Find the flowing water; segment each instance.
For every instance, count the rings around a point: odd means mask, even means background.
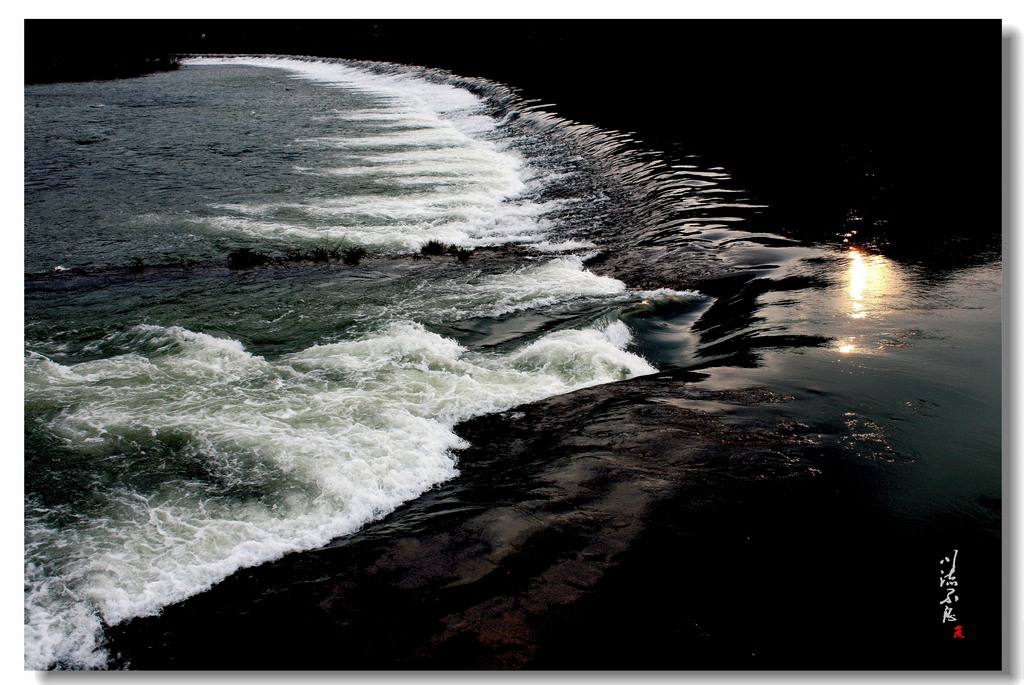
[[[1001,270],[997,259],[942,274],[862,249],[810,245],[743,229],[743,217],[756,212],[729,183],[726,171],[687,160],[674,164],[638,149],[624,136],[560,119],[523,101],[505,86],[412,67],[307,59],[198,57],[176,72],[123,81],[26,87],[25,372],[25,666],[30,669],[107,667],[103,630],[203,592],[232,573],[349,535],[444,482],[460,478],[457,451],[468,446],[454,428],[466,420],[585,388],[673,369],[701,369],[704,388],[722,392],[764,385],[811,402],[802,421],[834,428],[838,445],[885,472],[876,484],[893,517],[926,523],[936,512],[957,511],[987,536],[999,537]],[[432,240],[462,249],[464,254],[420,254]],[[360,247],[362,259],[338,260]]]

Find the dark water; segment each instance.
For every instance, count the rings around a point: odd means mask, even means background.
[[[123,82],[36,86],[26,88],[26,667],[193,669],[559,668],[696,669],[998,668],[1000,651],[1001,427],[1000,420],[1001,260],[989,247],[951,266],[893,259],[846,226],[845,239],[799,240],[766,230],[761,208],[719,168],[646,150],[623,136],[526,108],[503,86],[414,69],[292,61],[273,68],[196,63],[174,73]],[[938,562],[957,551],[956,622],[944,621]],[[469,260],[418,254],[429,239],[472,250]],[[244,247],[267,256],[258,269],[230,269],[228,255]],[[311,255],[354,245],[367,252],[358,266]]]

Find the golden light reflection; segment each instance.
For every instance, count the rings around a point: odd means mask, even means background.
[[[853,344],[845,344],[838,347],[839,352],[843,354],[848,354],[853,352],[856,348]]]
[[[867,279],[867,268],[865,263],[864,256],[854,249],[849,252],[850,264],[850,284],[849,289],[852,301],[852,307],[853,311],[850,315],[854,318],[862,318],[865,316],[864,305],[862,301]]]
[[[848,253],[849,269],[850,318],[862,319],[871,314],[877,314],[882,297],[888,294],[894,283],[890,264],[887,259],[879,255],[867,255],[852,247]]]

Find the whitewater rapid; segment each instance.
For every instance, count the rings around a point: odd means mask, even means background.
[[[525,156],[503,129],[503,119],[479,94],[396,67],[372,70],[344,63],[272,58],[207,58],[188,61],[185,69],[257,67],[279,70],[337,92],[338,105],[311,116],[322,135],[294,137],[289,159],[270,160],[290,174],[320,180],[307,196],[216,199],[173,220],[197,234],[194,243],[241,236],[282,251],[332,240],[362,246],[379,255],[414,254],[432,239],[470,249],[504,245],[529,246],[535,256],[504,271],[470,270],[420,283],[398,282],[390,296],[338,310],[337,325],[315,298],[354,286],[329,276],[280,318],[317,320],[329,333],[282,354],[260,354],[216,324],[207,329],[166,321],[125,323],[120,315],[89,322],[103,332],[77,340],[70,333],[26,345],[25,398],[31,430],[53,470],[72,463],[81,480],[54,502],[29,490],[26,495],[25,668],[105,668],[104,627],[149,614],[203,591],[236,571],[343,537],[459,473],[455,452],[466,444],[452,430],[462,420],[578,389],[656,371],[633,347],[633,334],[617,313],[644,300],[698,301],[698,292],[632,291],[620,281],[590,272],[581,253],[593,244],[554,236],[552,213],[566,203],[542,198],[543,187],[566,173]],[[433,323],[582,310],[599,313],[498,349],[473,349],[431,329]],[[193,311],[211,303],[183,289],[173,299]],[[250,309],[271,308],[273,303],[252,299]],[[258,90],[249,117],[260,117]]]

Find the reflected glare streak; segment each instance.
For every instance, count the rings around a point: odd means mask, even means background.
[[[848,253],[849,263],[848,279],[849,283],[848,289],[850,300],[849,306],[850,310],[849,317],[855,319],[863,319],[870,314],[872,318],[877,318],[886,310],[882,306],[885,300],[899,288],[899,280],[890,262],[884,256],[864,254],[855,248],[851,248]]]
[[[852,302],[851,318],[863,318],[866,314],[862,300],[867,281],[867,267],[863,256],[857,251],[852,248],[849,253],[850,263],[850,285],[849,289]]]

